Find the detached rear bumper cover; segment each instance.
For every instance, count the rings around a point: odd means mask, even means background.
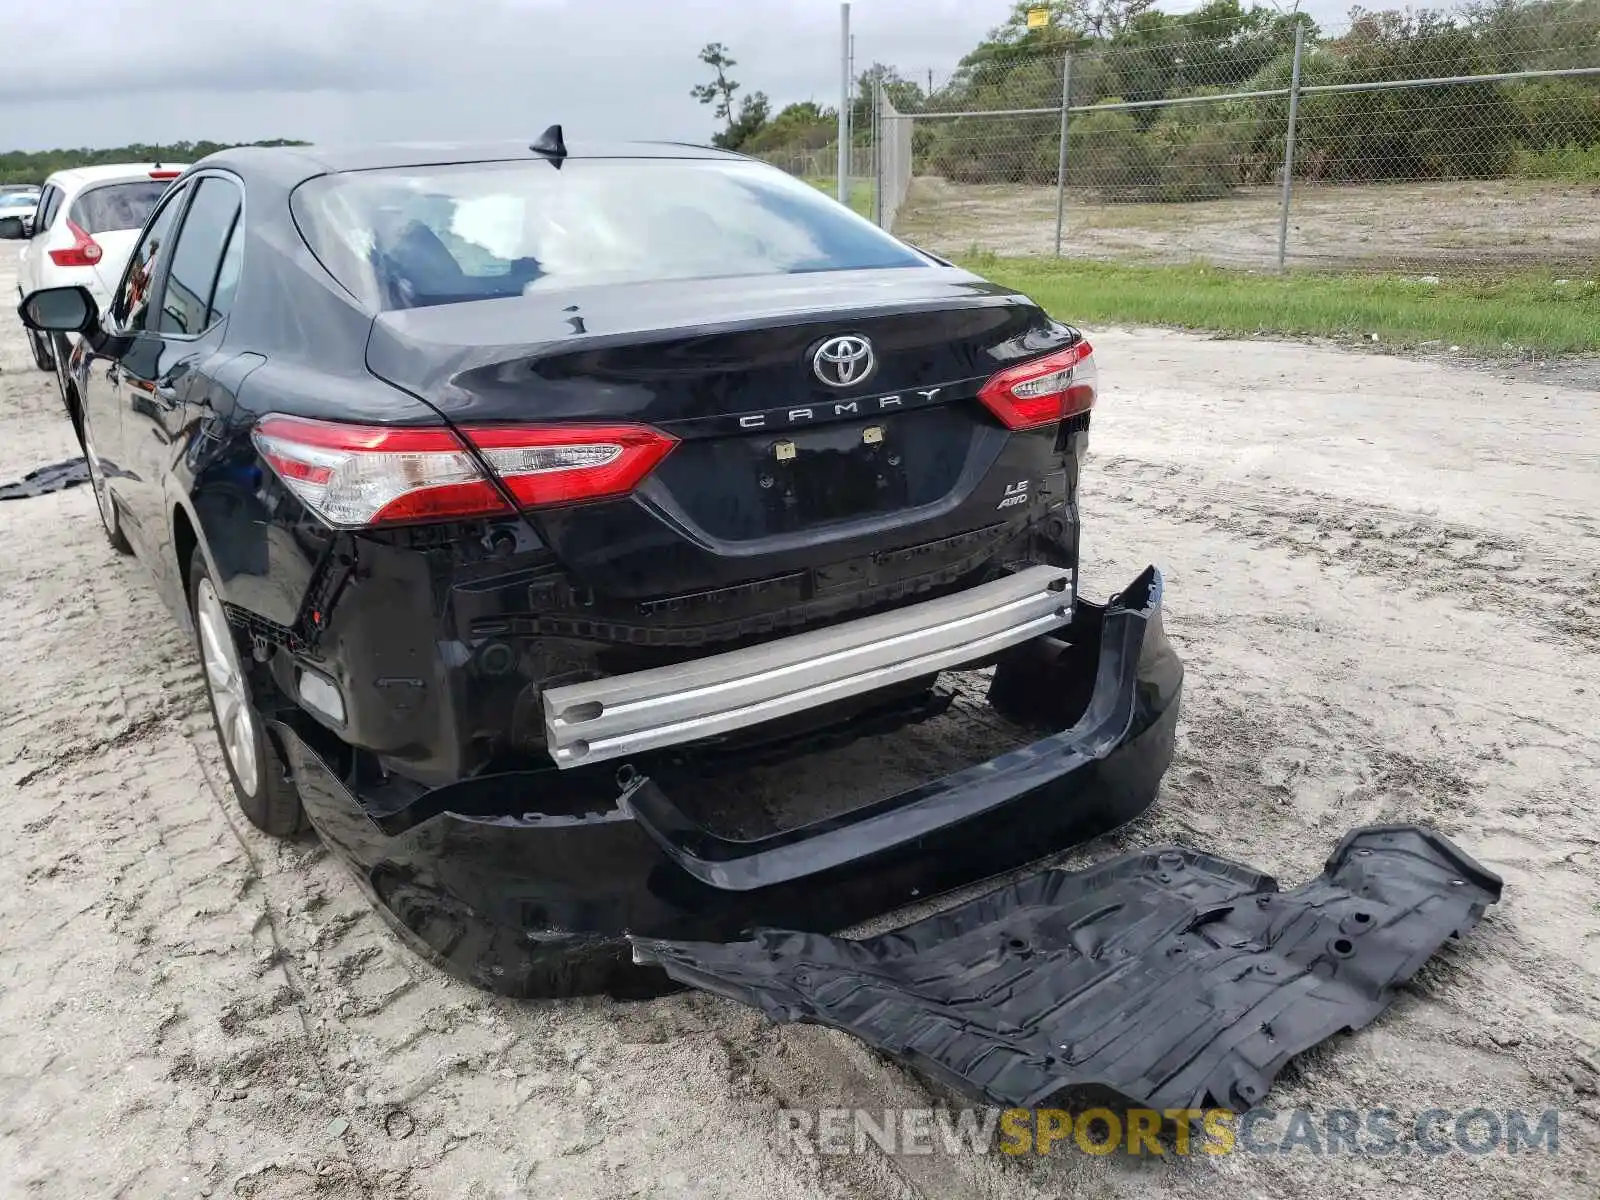
[[[1037,1106],[1067,1091],[1110,1089],[1132,1104],[1162,1110],[1222,1107],[1241,1112],[1261,1100],[1286,1061],[1337,1032],[1362,1028],[1387,1008],[1394,994],[1450,936],[1466,934],[1501,893],[1501,880],[1437,834],[1414,826],[1375,826],[1347,834],[1318,879],[1288,894],[1250,867],[1176,846],[1130,855],[1082,872],[1046,871],[891,933],[857,941],[768,929],[737,945],[635,940],[636,960],[662,966],[673,978],[753,1005],[776,1021],[809,1021],[839,1028],[970,1095],[1000,1106]]]
[[[960,593],[870,617],[679,665],[552,689],[543,697],[547,745],[558,767],[587,764],[717,735],[986,658],[1068,623],[1072,611],[1071,571],[1039,565]]]
[[[1059,714],[1061,731],[974,767],[798,829],[751,841],[724,839],[696,825],[648,778],[637,778],[619,795],[597,794],[592,804],[551,809],[557,780],[571,782],[572,772],[531,772],[479,778],[441,788],[397,807],[371,791],[358,796],[288,724],[275,724],[311,819],[404,938],[441,965],[493,990],[521,996],[660,988],[665,977],[632,966],[626,934],[679,939],[726,939],[767,924],[826,933],[1029,862],[1116,828],[1149,808],[1171,759],[1183,670],[1161,627],[1161,575],[1150,567],[1106,606],[1078,601],[1062,643],[1032,642],[1024,696],[992,697],[1014,709],[1026,699],[1037,717]]]

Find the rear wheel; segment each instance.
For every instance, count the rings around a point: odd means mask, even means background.
[[[254,704],[242,667],[238,643],[200,553],[195,553],[190,570],[190,601],[199,654],[223,757],[239,807],[249,821],[264,832],[279,837],[290,837],[302,828],[303,812],[300,798]]]
[[[53,371],[55,367],[55,359],[51,351],[50,344],[44,336],[29,329],[27,336],[31,353],[37,368],[43,371]]]
[[[82,440],[89,477],[103,529],[108,542],[117,553],[125,555],[131,553],[131,547],[120,526],[120,516],[108,486],[102,465],[96,453],[92,425],[87,411],[82,411],[80,415]]]

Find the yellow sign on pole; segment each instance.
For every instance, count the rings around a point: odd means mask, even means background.
[[[1027,28],[1030,30],[1048,27],[1050,23],[1050,12],[1048,8],[1029,8],[1027,15]]]

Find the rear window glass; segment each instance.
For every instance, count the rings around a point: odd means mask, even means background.
[[[102,185],[86,190],[75,199],[69,212],[69,219],[90,234],[115,231],[141,229],[157,203],[171,185],[169,181],[139,181],[135,182]]]
[[[297,222],[312,250],[341,283],[377,309],[405,308],[550,291],[593,284],[861,269],[928,266],[928,260],[803,182],[766,165],[739,161],[569,158],[559,169],[544,160],[359,171],[321,177],[297,188],[292,201]]]

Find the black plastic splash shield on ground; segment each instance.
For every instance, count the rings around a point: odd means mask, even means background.
[[[78,485],[90,481],[86,460],[82,457],[41,467],[31,472],[18,481],[0,485],[0,501],[30,498]]]
[[[1340,1031],[1363,1028],[1387,1007],[1395,993],[1449,937],[1466,934],[1501,893],[1501,881],[1437,833],[1414,826],[1374,826],[1353,831],[1340,842],[1319,878],[1289,893],[1251,867],[1177,846],[1129,855],[1081,872],[1044,871],[895,931],[859,940],[773,930],[756,931],[751,940],[726,944],[634,939],[636,960],[661,965],[672,978],[755,1006],[775,1021],[808,1021],[840,1028],[958,1090],[997,1105],[1032,1107],[1069,1092],[1112,1091],[1133,1105],[1163,1110],[1220,1106],[1242,1112],[1261,1100],[1287,1060]]]

